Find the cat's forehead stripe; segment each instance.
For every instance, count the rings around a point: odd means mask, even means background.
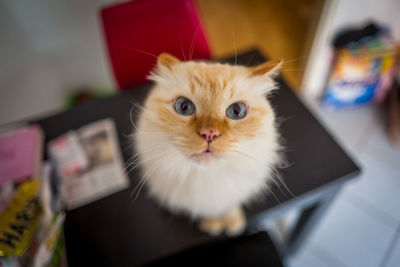
[[[234,74],[232,70],[222,65],[211,65],[205,66],[201,65],[197,66],[192,66],[192,70],[189,72],[190,88],[192,94],[195,94],[196,88],[203,89],[207,89],[212,94],[222,93],[220,92],[227,90],[231,91],[228,83],[234,79]],[[230,92],[230,97],[233,97],[233,92]]]

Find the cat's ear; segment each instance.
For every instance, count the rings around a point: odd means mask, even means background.
[[[276,89],[276,84],[273,78],[278,74],[283,63],[283,60],[278,60],[269,61],[257,66],[248,68],[248,72],[247,77],[250,77],[250,81],[253,83],[252,86],[253,90],[257,91],[260,95],[267,95]]]
[[[173,66],[181,62],[179,59],[172,55],[164,52],[159,55],[157,59],[157,63],[156,66],[150,73],[146,78],[149,80],[159,83],[164,83],[168,81],[171,78]]]
[[[251,77],[262,76],[266,75],[269,76],[276,76],[279,72],[283,63],[283,59],[280,59],[276,60],[268,61],[260,65],[254,67],[250,67],[248,68]]]
[[[173,65],[174,65],[181,62],[181,60],[180,60],[174,56],[168,53],[166,53],[164,52],[159,55],[157,59],[157,65],[160,67],[165,67],[169,69],[171,69]]]

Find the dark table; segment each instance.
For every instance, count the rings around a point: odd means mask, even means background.
[[[144,189],[133,204],[130,195],[139,180],[138,172],[129,173],[131,187],[95,202],[67,213],[65,225],[65,235],[69,266],[137,266],[192,246],[226,238],[225,236],[213,237],[199,231],[195,223],[182,216],[176,216],[158,207],[156,203],[148,197]],[[247,232],[255,231],[263,220],[275,217],[292,208],[300,208],[302,213],[289,235],[284,245],[284,253],[293,253],[309,233],[345,182],[357,175],[360,171],[356,165],[290,89],[284,81],[279,79],[280,90],[270,98],[280,120],[279,130],[285,141],[286,157],[290,166],[278,170],[289,190],[282,186],[272,188],[276,197],[268,195],[262,200],[245,209],[248,222]],[[117,94],[108,98],[92,102],[53,116],[35,121],[43,128],[47,142],[71,129],[76,129],[91,122],[109,117],[115,120],[125,163],[133,152],[125,147],[131,145],[131,138],[127,137],[133,131],[129,113],[133,102],[142,103],[152,85],[147,84]],[[237,63],[245,65],[255,65],[266,61],[258,51],[254,50],[237,56]],[[235,58],[222,61],[234,63]],[[133,112],[132,117],[136,120],[137,112]]]

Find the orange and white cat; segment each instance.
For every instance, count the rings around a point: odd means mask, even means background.
[[[226,64],[198,62],[193,61],[183,62],[171,55],[164,53],[158,57],[157,65],[149,77],[155,84],[146,101],[139,119],[135,136],[136,150],[143,173],[143,178],[151,195],[163,206],[174,212],[184,212],[193,218],[200,219],[200,228],[212,234],[217,234],[223,231],[231,235],[239,234],[247,224],[241,207],[268,189],[267,183],[272,180],[272,168],[279,160],[279,145],[274,112],[265,96],[275,89],[273,78],[279,70],[282,61],[268,62],[256,67],[233,66]]]

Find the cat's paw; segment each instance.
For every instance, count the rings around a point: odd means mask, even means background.
[[[207,219],[203,219],[200,223],[200,227],[203,231],[208,233],[212,235],[216,235],[220,234],[223,230],[224,226],[224,222],[222,218],[209,218]]]
[[[244,231],[246,224],[246,219],[242,211],[241,210],[234,216],[233,216],[226,218],[225,223],[225,231],[227,235],[232,236],[236,236],[240,234]]]
[[[209,218],[203,219],[200,223],[200,228],[204,231],[212,235],[217,235],[224,231],[225,231],[227,235],[231,236],[235,236],[240,234],[244,231],[246,224],[246,219],[244,213],[240,207],[236,207],[220,217],[214,218]]]

